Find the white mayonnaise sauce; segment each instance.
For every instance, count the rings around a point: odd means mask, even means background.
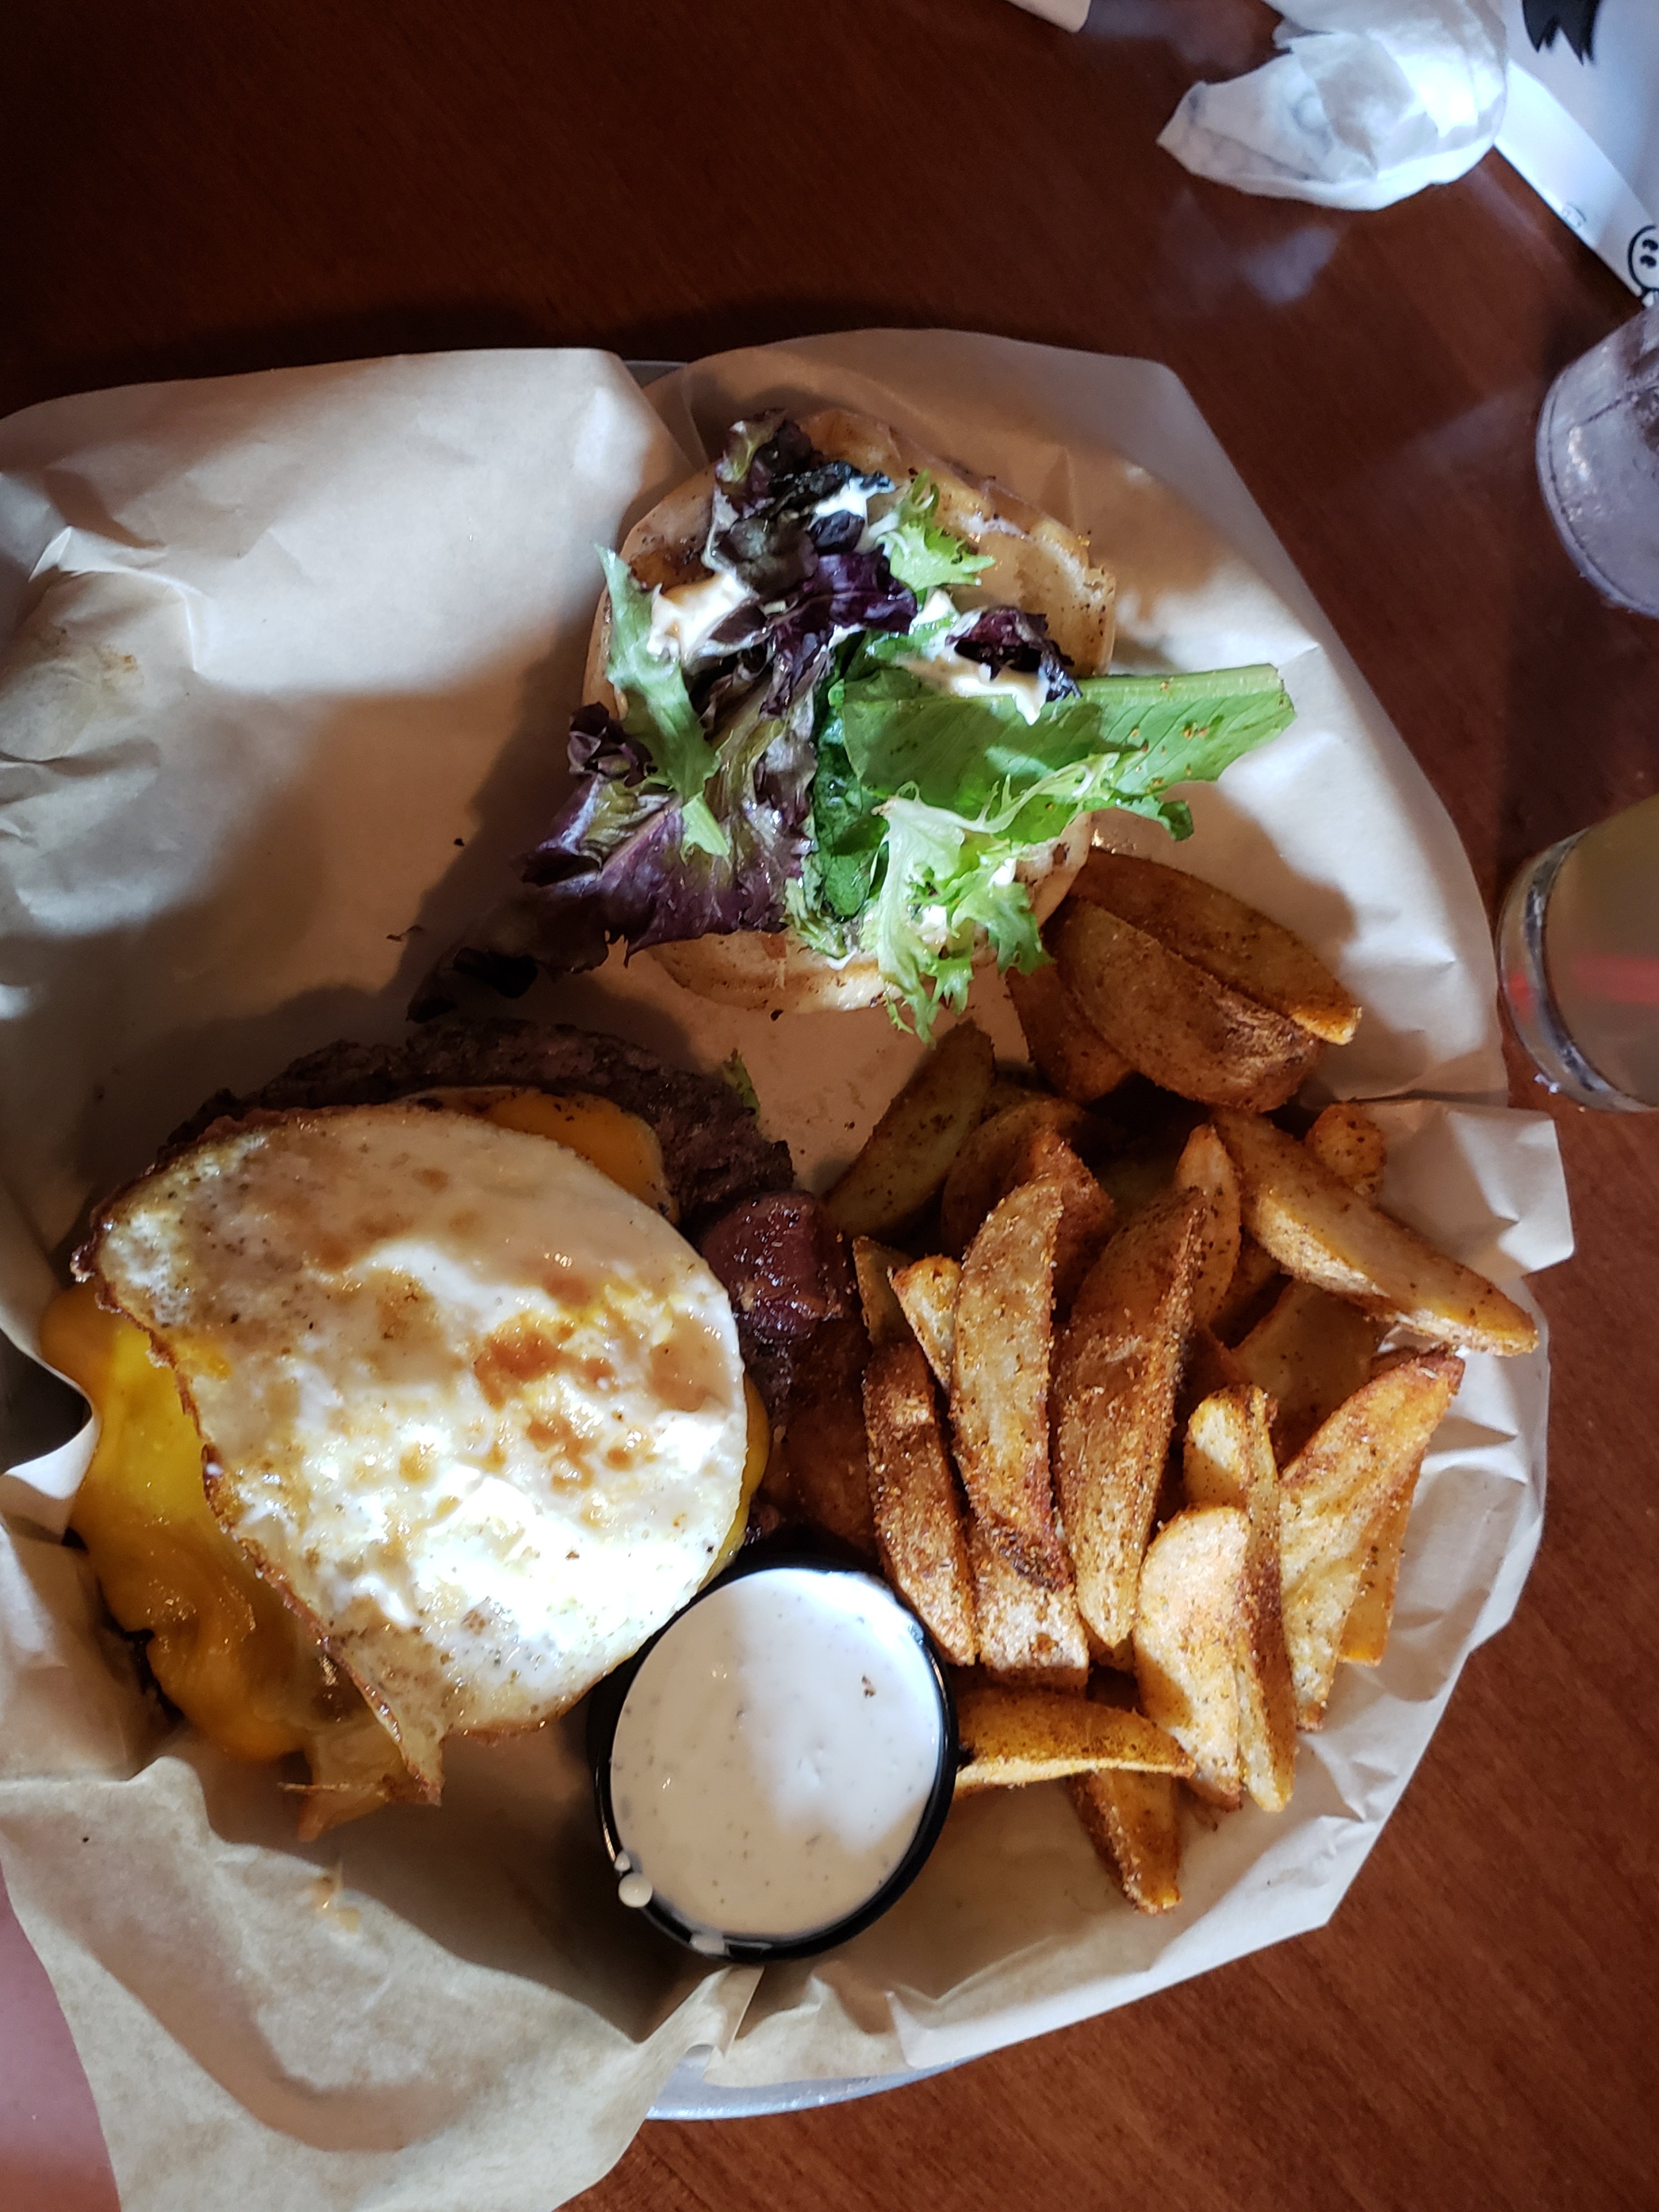
[[[878,1584],[860,1575],[781,1567],[745,1575],[697,1602],[671,1626],[639,1669],[618,1718],[610,1765],[615,1825],[630,1868],[692,1928],[731,1936],[781,1938],[812,1934],[856,1911],[894,1873],[916,1834],[938,1775],[944,1727],[934,1677],[907,1613]]]
[[[898,657],[895,665],[951,696],[967,698],[1006,699],[1012,702],[1028,725],[1035,723],[1047,699],[1047,680],[1041,672],[1025,673],[1006,668],[993,675],[984,665],[950,649]]]
[[[936,587],[921,607],[913,628],[921,631],[944,622],[952,626],[919,643],[915,653],[898,658],[896,666],[954,696],[1008,699],[1029,725],[1035,722],[1047,700],[1047,679],[1041,672],[1024,673],[1006,668],[994,676],[984,665],[956,651],[956,637],[971,629],[977,615],[975,609],[960,613],[947,593]]]
[[[678,658],[682,663],[690,663],[702,652],[715,629],[752,596],[739,579],[726,571],[717,571],[708,576],[679,586],[653,590],[648,648],[658,659]]]
[[[873,480],[861,480],[854,477],[838,490],[815,502],[811,511],[812,520],[820,520],[841,513],[853,514],[863,523],[867,520],[870,500],[877,487]]]

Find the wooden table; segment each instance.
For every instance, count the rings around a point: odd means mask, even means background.
[[[0,410],[86,387],[398,350],[578,342],[669,358],[838,326],[954,325],[1167,361],[1182,378],[1450,809],[1489,897],[1529,852],[1656,788],[1659,626],[1601,606],[1555,544],[1533,478],[1532,424],[1550,378],[1632,310],[1629,295],[1494,155],[1464,179],[1383,213],[1346,217],[1194,181],[1152,143],[1183,88],[1264,58],[1274,16],[1254,0],[1097,0],[1088,32],[1073,39],[995,0],[479,1],[86,1],[15,14],[8,34],[8,234],[0,246]],[[1659,1124],[1557,1109],[1578,1231],[1578,1256],[1539,1285],[1554,1330],[1550,1524],[1515,1626],[1475,1657],[1419,1775],[1333,1927],[1140,2005],[885,2098],[766,2122],[649,2126],[587,2204],[611,2207],[1143,2205],[1211,2208],[1650,2205],[1659,2190],[1655,1874],[1659,1468],[1650,1392],[1659,1392]],[[15,2212],[102,2212],[113,2197],[83,2086],[20,1938],[0,1959],[13,2065],[0,2071],[0,2197]],[[1516,1062],[1516,1097],[1547,1105]]]

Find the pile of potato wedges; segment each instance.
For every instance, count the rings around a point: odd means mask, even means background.
[[[1046,930],[1052,963],[1009,982],[1032,1066],[1003,1071],[971,1021],[951,1029],[900,1092],[825,1203],[853,1249],[868,1355],[847,1364],[842,1411],[786,1432],[769,1483],[791,1510],[866,1542],[956,1671],[963,1754],[957,1790],[1065,1778],[1089,1837],[1136,1907],[1155,1912],[1178,1903],[1182,1806],[1283,1808],[1292,1791],[1297,1731],[1321,1726],[1340,1662],[1376,1664],[1386,1646],[1407,1520],[1422,1458],[1462,1379],[1461,1350],[1523,1353],[1537,1341],[1532,1319],[1493,1285],[1438,1250],[1383,1209],[1384,1136],[1360,1106],[1339,1103],[1316,1115],[1293,1103],[1327,1047],[1352,1036],[1360,1010],[1305,944],[1268,918],[1180,871],[1097,849]]]

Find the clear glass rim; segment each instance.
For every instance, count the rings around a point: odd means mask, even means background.
[[[1565,860],[1586,833],[1582,831],[1559,842],[1527,863],[1511,883],[1500,915],[1497,941],[1501,1004],[1513,1033],[1550,1088],[1583,1105],[1605,1111],[1650,1113],[1656,1109],[1611,1084],[1596,1070],[1575,1042],[1563,1018],[1551,984],[1547,952],[1546,929],[1550,895]]]
[[[1656,610],[1633,597],[1610,576],[1574,527],[1556,472],[1552,433],[1564,380],[1558,378],[1547,394],[1538,418],[1534,441],[1536,473],[1543,501],[1561,544],[1582,576],[1603,599],[1622,609],[1650,617]]]

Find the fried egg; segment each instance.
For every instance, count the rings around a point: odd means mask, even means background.
[[[566,1708],[695,1594],[718,1554],[741,1504],[747,1428],[744,1373],[728,1298],[710,1269],[663,1218],[562,1144],[473,1115],[399,1103],[289,1112],[214,1130],[108,1206],[78,1264],[105,1302],[131,1316],[172,1365],[201,1434],[208,1498],[221,1524],[316,1630],[384,1721],[426,1795],[438,1795],[444,1737],[532,1728]]]

